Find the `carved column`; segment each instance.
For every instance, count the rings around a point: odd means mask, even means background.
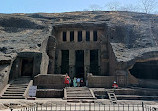
[[[78,40],[78,31],[76,30],[74,30],[74,42],[77,42]]]
[[[93,41],[93,30],[90,30],[90,41]]]
[[[90,50],[86,49],[85,51],[84,49],[84,76],[85,80],[87,77],[87,73],[89,73],[90,69]]]
[[[67,31],[66,34],[67,42],[70,42],[70,31]]]
[[[75,50],[69,50],[69,74],[72,79],[75,75]]]
[[[83,41],[86,41],[86,31],[84,30],[82,30],[82,35]]]

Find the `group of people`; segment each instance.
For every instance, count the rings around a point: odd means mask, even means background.
[[[64,79],[65,88],[66,87],[70,87],[71,83],[73,87],[78,87],[83,86],[84,82],[83,79],[74,77],[72,81],[71,80],[67,73],[66,74],[66,75]],[[112,86],[112,88],[116,89],[117,87],[118,89],[118,86],[115,80]]]
[[[64,79],[65,88],[66,87],[71,87],[69,86],[78,87],[83,86],[84,82],[83,83],[83,79],[74,77],[72,81],[71,79],[66,72],[66,75]]]

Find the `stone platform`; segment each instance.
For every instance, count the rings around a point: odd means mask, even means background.
[[[114,89],[114,91],[118,100],[158,100],[158,89],[145,88],[133,87],[134,88],[130,87],[132,88],[124,88]],[[108,92],[109,90],[113,90],[112,89],[96,88],[92,88],[93,91],[96,96],[96,97],[100,98],[104,98],[108,99],[107,91]]]

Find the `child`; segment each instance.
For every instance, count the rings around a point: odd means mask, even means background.
[[[116,81],[113,82],[115,83],[111,86],[116,89],[117,87],[118,89],[118,84],[117,86]]]

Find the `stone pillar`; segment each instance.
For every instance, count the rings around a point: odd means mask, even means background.
[[[63,40],[63,32],[62,30],[59,34],[59,42],[62,42]]]
[[[110,75],[109,72],[109,55],[108,57],[109,53],[107,47],[106,41],[103,39],[101,39],[102,42],[101,43],[100,56],[101,59],[100,62],[101,75],[105,76]]]
[[[101,57],[100,56],[100,52],[102,51],[98,50],[98,66],[100,66]]]
[[[82,36],[83,40],[81,41],[86,41],[86,30],[82,30]]]
[[[74,42],[77,42],[78,40],[78,31],[76,30],[74,30]]]
[[[75,50],[69,50],[69,74],[72,79],[75,75]]]
[[[56,68],[57,72],[56,70],[57,73],[61,73],[61,68],[62,56],[61,50],[58,50],[57,53],[57,57]]]
[[[90,41],[93,41],[93,30],[90,30]]]
[[[84,50],[84,76],[85,80],[87,77],[87,73],[89,73],[90,69],[90,50]]]
[[[70,31],[68,31],[67,30],[66,35],[67,42],[70,42]]]
[[[101,72],[101,66],[100,68],[101,64],[101,55],[100,57],[101,52],[98,48],[98,72],[100,76]]]

